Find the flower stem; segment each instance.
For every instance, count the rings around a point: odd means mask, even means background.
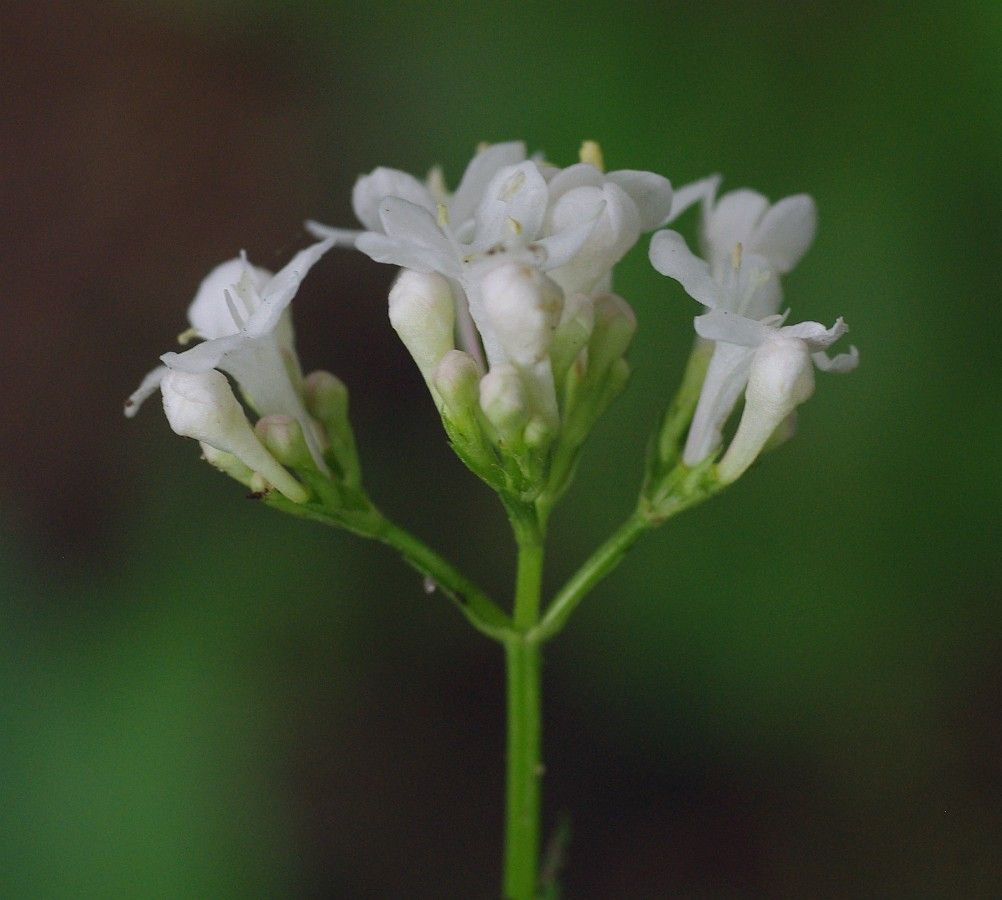
[[[454,566],[409,532],[397,526],[384,518],[381,526],[373,536],[396,549],[406,562],[430,579],[443,593],[450,597],[463,614],[481,633],[498,640],[503,640],[512,634],[510,618],[476,585]]]
[[[651,526],[650,520],[638,511],[629,517],[592,555],[571,578],[555,597],[542,618],[527,635],[529,639],[541,642],[547,640],[561,630],[576,607],[592,588],[616,567],[630,548]]]
[[[512,638],[505,642],[507,674],[507,775],[504,897],[508,900],[533,900],[536,896],[539,861],[541,791],[541,649],[538,643],[519,638]]]
[[[513,519],[518,546],[518,558],[513,622],[517,633],[504,641],[507,678],[507,772],[504,895],[507,900],[533,900],[538,894],[541,794],[541,647],[539,641],[529,638],[527,633],[538,623],[544,556],[544,538],[539,523]]]

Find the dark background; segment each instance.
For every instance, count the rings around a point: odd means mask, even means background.
[[[477,141],[521,138],[567,165],[584,137],[601,141],[610,168],[654,168],[680,184],[713,171],[775,197],[806,190],[819,201],[820,237],[786,287],[796,318],[849,321],[863,364],[850,378],[820,377],[797,436],[723,496],[652,535],[588,601],[549,652],[546,669],[546,828],[571,815],[568,898],[884,896],[987,897],[1002,893],[1000,822],[999,400],[998,357],[1002,6],[996,3],[360,4],[234,0],[216,3],[6,2],[0,14],[0,262],[4,311],[0,337],[0,769],[3,773],[1,894],[13,897],[493,897],[499,884],[503,747],[500,655],[386,550],[264,510],[199,460],[196,444],[172,436],[155,404],[127,423],[120,403],[184,326],[184,310],[205,272],[243,247],[258,264],[278,268],[304,243],[303,218],[350,225],[349,191],[357,175],[382,163],[420,173],[440,161],[454,184]],[[376,501],[505,597],[513,549],[495,499],[451,456],[419,376],[385,320],[390,269],[341,251],[315,268],[294,306],[303,365],[336,371],[349,385],[368,484]],[[632,506],[644,441],[683,368],[696,305],[645,263],[646,239],[620,268],[617,286],[638,311],[634,381],[594,435],[573,490],[555,517],[547,585],[553,589]]]

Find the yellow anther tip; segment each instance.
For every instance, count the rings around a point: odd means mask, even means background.
[[[599,143],[592,140],[584,140],[579,151],[580,162],[590,164],[601,171],[605,170],[603,153]]]

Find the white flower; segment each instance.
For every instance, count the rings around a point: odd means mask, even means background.
[[[791,326],[781,326],[776,320],[756,321],[716,309],[695,319],[696,330],[701,337],[718,342],[717,346],[741,358],[741,367],[747,384],[745,408],[736,434],[718,467],[719,477],[725,484],[735,480],[748,468],[777,430],[787,421],[798,405],[810,398],[814,391],[814,367],[833,372],[849,372],[858,366],[858,351],[852,346],[849,352],[830,359],[825,350],[847,332],[848,328],[840,317],[830,329],[817,322],[806,322]]]
[[[611,268],[637,240],[641,232],[658,226],[672,211],[672,193],[669,181],[652,173],[628,171],[605,173],[586,161],[563,170],[527,158],[521,141],[484,147],[470,163],[455,194],[448,195],[437,172],[424,184],[403,172],[381,168],[358,180],[353,195],[354,212],[368,229],[355,245],[374,259],[423,272],[436,272],[452,280],[457,302],[457,313],[462,349],[481,359],[481,344],[489,367],[509,361],[482,307],[481,281],[494,267],[505,262],[519,262],[547,273],[568,293],[606,288]],[[325,234],[323,227],[312,226],[316,234]]]
[[[740,243],[733,246],[725,263],[714,271],[712,265],[691,253],[681,235],[671,230],[655,233],[650,246],[650,260],[658,271],[678,281],[691,297],[710,309],[712,313],[695,319],[697,334],[703,339],[716,341],[684,449],[683,460],[689,466],[698,464],[718,448],[722,440],[722,430],[747,384],[755,346],[763,340],[762,336],[780,328],[784,317],[776,315],[781,296],[772,262],[765,257],[744,251]],[[723,332],[712,325],[726,321],[732,322],[730,334],[759,334],[759,341],[737,340],[720,336]],[[822,352],[817,361],[820,368],[827,365],[827,358]],[[833,365],[842,366],[847,356],[837,358]],[[793,328],[822,327],[815,322]],[[760,243],[759,247],[769,249],[768,244]]]
[[[221,264],[203,281],[188,311],[191,330],[185,334],[205,339],[203,343],[181,353],[166,353],[161,358],[164,364],[150,373],[126,403],[126,415],[134,415],[143,401],[156,390],[169,369],[196,374],[218,369],[231,375],[259,415],[284,414],[299,420],[316,464],[326,470],[314,425],[305,408],[299,391],[302,375],[295,349],[289,306],[302,280],[315,262],[339,240],[331,236],[303,250],[275,275],[251,265],[242,257]]]
[[[681,235],[673,231],[660,231],[651,240],[650,259],[655,269],[679,282],[690,296],[708,308],[767,322],[776,314],[780,298],[775,275],[764,258],[741,252],[740,245],[730,254],[729,265],[712,274],[710,265],[690,251]],[[751,353],[746,348],[719,341],[714,348],[683,453],[683,460],[688,465],[696,465],[716,450],[721,443],[723,427],[738,401],[747,381]]]
[[[198,373],[168,371],[160,383],[165,414],[172,429],[181,436],[193,438],[214,449],[231,455],[272,484],[286,497],[296,503],[303,503],[309,494],[271,455],[256,436],[226,378],[220,372],[211,369]]]
[[[714,188],[705,195],[702,211],[700,235],[701,248],[714,273],[718,274],[726,269],[731,255],[738,244],[742,245],[744,252],[763,258],[774,273],[785,274],[792,270],[809,248],[815,237],[817,225],[816,207],[813,198],[806,194],[789,196],[771,205],[766,197],[750,189],[729,191],[716,200]]]

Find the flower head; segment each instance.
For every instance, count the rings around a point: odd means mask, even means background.
[[[126,403],[126,415],[134,415],[143,401],[157,389],[169,369],[198,375],[216,369],[232,376],[249,402],[260,415],[284,414],[298,419],[317,465],[323,468],[324,464],[315,428],[304,406],[299,388],[303,376],[295,350],[289,306],[307,272],[338,240],[332,237],[305,248],[275,275],[251,265],[244,256],[222,263],[205,278],[188,310],[189,329],[181,338],[186,341],[195,336],[204,341],[183,352],[169,352],[160,357],[164,365],[152,371]]]
[[[697,465],[717,450],[723,440],[723,428],[746,388],[756,356],[756,349],[775,341],[798,340],[800,356],[813,354],[818,368],[843,372],[855,367],[858,358],[855,349],[830,361],[823,350],[847,330],[841,318],[831,330],[815,322],[783,327],[786,316],[777,314],[782,298],[778,275],[791,269],[810,245],[817,225],[813,200],[806,195],[791,196],[770,207],[764,196],[748,190],[730,192],[715,203],[711,190],[704,201],[702,241],[707,260],[693,254],[680,234],[666,229],[653,236],[648,254],[655,269],[679,282],[689,295],[710,310],[695,320],[697,336],[714,344],[684,449],[683,460],[689,466]],[[755,451],[756,455],[778,425],[777,421]],[[750,448],[749,425],[740,444]],[[727,468],[730,473],[737,471],[731,455]],[[805,395],[786,411],[788,416]]]
[[[595,348],[590,347],[598,303],[610,290],[612,269],[642,235],[677,214],[670,181],[655,173],[630,170],[604,172],[600,147],[585,141],[580,162],[563,169],[527,155],[524,143],[512,142],[482,147],[470,162],[455,192],[450,194],[438,169],[423,182],[403,172],[380,167],[357,181],[353,194],[354,211],[366,229],[355,246],[375,260],[404,267],[390,294],[390,320],[418,365],[444,417],[462,414],[469,445],[477,444],[469,411],[453,397],[455,376],[462,374],[460,395],[466,399],[471,362],[486,382],[478,392],[481,411],[494,430],[491,439],[507,448],[548,445],[570,413],[562,388],[573,364],[579,365],[573,401],[596,409],[605,382],[630,340],[608,343],[601,334]],[[685,205],[698,201],[706,185],[684,197]],[[319,236],[335,233],[313,222],[309,227]],[[455,445],[459,440],[456,419],[449,428]],[[625,378],[619,365],[614,383],[621,388]]]

